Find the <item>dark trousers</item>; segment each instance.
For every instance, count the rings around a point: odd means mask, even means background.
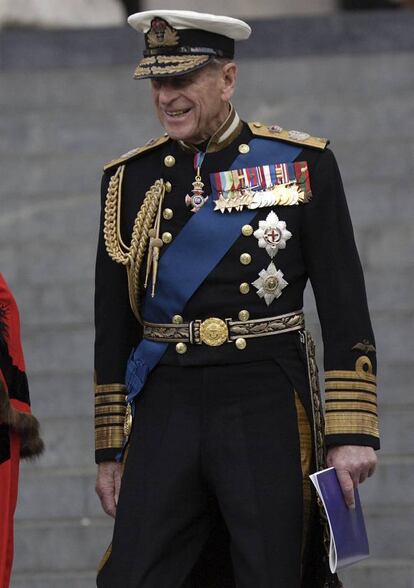
[[[303,465],[309,462],[310,442],[304,443],[299,434],[301,427],[298,412],[298,398],[289,379],[273,360],[234,365],[191,367],[158,366],[150,376],[136,407],[136,415],[123,477],[110,555],[100,571],[97,584],[99,588],[182,588],[187,585],[193,568],[218,521],[223,520],[228,533],[235,586],[239,588],[299,588],[301,584],[302,549],[307,510],[304,506]]]

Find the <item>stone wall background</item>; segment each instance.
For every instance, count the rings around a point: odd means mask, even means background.
[[[21,310],[24,343],[34,412],[41,419],[47,450],[42,460],[23,465],[16,525],[16,552],[13,588],[84,588],[94,586],[94,570],[111,536],[111,521],[103,516],[94,493],[92,402],[92,317],[93,271],[99,207],[99,185],[102,163],[161,133],[152,111],[146,84],[131,80],[137,52],[131,49],[136,42],[125,28],[81,33],[12,32],[0,34],[0,156],[2,164],[0,227],[0,267],[13,289]],[[413,13],[373,14],[258,22],[253,42],[240,52],[240,87],[234,102],[244,120],[259,120],[330,137],[343,174],[366,279],[379,356],[382,444],[378,474],[362,487],[373,558],[344,572],[347,588],[414,588],[414,463],[413,340],[412,336],[414,241],[412,170],[414,151]],[[311,294],[307,297],[308,325],[318,333]],[[270,30],[280,31],[277,44],[265,33]]]
[[[0,26],[34,26],[44,28],[114,26],[123,24],[125,20],[123,8],[120,0],[73,0],[63,3],[58,0],[0,0]],[[218,0],[210,0],[207,9],[204,0],[192,0],[190,7],[188,0],[136,0],[136,10],[169,9],[177,9],[192,10],[243,17],[274,17],[282,15],[322,14],[334,11],[337,7],[337,0],[284,0],[258,0],[253,4],[247,0],[227,0],[225,5]]]
[[[122,25],[125,19],[122,4],[117,0],[70,0],[70,2],[61,2],[57,0],[0,0],[0,26],[24,26],[45,28],[78,27],[93,27]]]

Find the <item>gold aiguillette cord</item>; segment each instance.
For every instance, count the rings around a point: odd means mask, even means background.
[[[158,270],[159,256],[159,249],[163,246],[163,242],[159,235],[160,231],[161,217],[164,194],[165,194],[165,189],[160,199],[157,214],[153,228],[148,233],[150,238],[147,261],[145,278],[144,287],[147,288],[150,274],[152,268],[152,281],[151,296],[154,297],[155,293]]]

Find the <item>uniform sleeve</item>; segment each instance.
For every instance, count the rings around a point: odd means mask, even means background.
[[[327,446],[349,444],[370,446],[379,449],[376,385],[376,363],[375,344],[368,310],[364,280],[339,170],[335,159],[331,151],[327,150],[322,153],[311,177],[313,200],[304,207],[303,246],[306,265],[314,293],[321,326],[324,346],[325,390],[325,409],[326,413],[325,436]]]
[[[126,408],[125,395],[126,397],[125,376],[127,360],[132,349],[137,343],[140,337],[139,325],[131,310],[129,300],[127,273],[125,267],[110,258],[106,250],[103,231],[104,225],[104,206],[111,173],[103,175],[102,186],[102,205],[95,273],[95,434],[96,462],[115,460],[116,456],[123,444],[123,427]]]

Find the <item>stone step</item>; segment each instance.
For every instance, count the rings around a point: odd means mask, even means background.
[[[409,560],[381,560],[369,559],[361,563],[339,571],[340,578],[345,584],[346,588],[388,588],[392,586],[396,588],[414,588],[414,563]],[[91,572],[44,574],[32,573],[28,574],[20,573],[13,574],[11,588],[90,588],[95,585],[96,571]]]
[[[379,508],[371,507],[364,507],[364,512],[371,553],[374,558],[395,558],[410,559],[414,560],[414,542],[413,538],[414,518],[414,506],[389,506],[390,502]]]
[[[91,588],[96,585],[96,574],[95,570],[90,572],[84,572],[48,573],[42,574],[30,572],[31,573],[17,573],[13,574],[11,582],[11,588]]]
[[[102,167],[105,162],[106,158],[102,159],[102,155],[98,153],[79,154],[75,152],[69,153],[62,150],[60,153],[56,152],[50,153],[48,157],[34,155],[26,158],[20,158],[10,154],[3,158],[4,166],[9,172],[0,188],[0,196],[13,194],[17,197],[21,191],[22,178],[30,178],[25,187],[26,194],[47,193],[63,193],[62,189],[65,185],[65,192],[69,191],[73,194],[91,193],[97,186],[99,187],[102,174]]]
[[[324,105],[330,102],[345,104],[355,102],[362,107],[366,104],[372,107],[376,100],[395,100],[412,92],[412,80],[408,74],[412,63],[412,54],[408,52],[391,55],[363,55],[364,67],[355,68],[355,55],[316,56],[308,55],[306,59],[278,58],[278,73],[281,79],[289,79],[289,84],[277,86],[277,104],[295,100],[305,103],[311,89],[319,113],[325,112],[319,108],[322,100]],[[137,103],[137,94],[130,88],[134,61],[132,57],[130,65],[119,64],[102,67],[62,68],[46,70],[39,69],[34,72],[9,70],[1,73],[5,82],[0,95],[0,107],[2,112],[7,108],[11,113],[30,110],[47,114],[53,104],[60,105],[62,111],[87,109],[113,115],[117,112],[115,106],[122,95],[122,110],[133,111]],[[258,101],[257,88],[261,88],[261,96],[275,96],[274,80],[268,74],[274,63],[274,57],[260,59],[261,67],[257,67],[257,61],[241,60],[239,64],[241,89],[236,100],[244,108],[242,113],[247,120],[262,120],[266,122],[280,122],[280,117],[267,119],[260,111],[271,108],[274,101],[270,100],[264,105]],[[310,132],[309,115],[301,117],[301,109],[296,109],[295,118],[285,122]],[[398,131],[403,133],[410,121],[404,120]],[[318,115],[328,126],[336,121]],[[140,94],[140,106],[147,97],[147,93],[143,90]],[[347,121],[346,127],[341,129],[342,135],[351,121]],[[370,136],[376,129],[371,127]],[[140,124],[146,121],[141,116]],[[314,132],[319,132],[315,123]]]
[[[381,512],[383,508],[390,504],[401,506],[414,507],[414,456],[384,456],[379,453],[379,462],[374,476],[366,481],[359,487],[362,503],[373,511]]]
[[[105,516],[101,507],[99,499],[94,490],[95,486],[96,471],[95,467],[80,469],[34,469],[29,466],[23,467],[20,476],[19,495],[15,518],[16,521],[35,520],[83,519],[88,518],[97,518]]]
[[[345,584],[346,588],[388,588],[392,586],[396,588],[414,588],[414,563],[409,560],[389,560],[385,559],[379,560],[370,559],[339,571],[340,578]],[[13,574],[11,588],[90,588],[95,585],[96,571],[91,572],[43,574],[33,573],[28,574],[22,573]]]
[[[87,467],[93,464],[94,433],[92,416],[88,417],[70,418],[55,417],[42,419],[41,426],[46,449],[45,454],[36,462],[36,467],[43,468]],[[414,437],[412,433],[414,422],[414,405],[410,404],[405,407],[401,405],[391,405],[382,407],[380,411],[380,418],[382,437],[382,448],[381,455],[414,455]]]
[[[76,419],[70,418],[56,418],[41,419],[42,435],[45,445],[45,452],[36,462],[36,468],[61,468],[74,467],[78,468],[91,467],[94,462],[94,430],[92,417],[88,418],[82,417]]]
[[[130,112],[122,110],[114,113],[105,123],[105,128],[102,127],[102,112],[93,110],[86,107],[75,111],[66,111],[56,103],[52,104],[47,116],[41,111],[16,112],[8,117],[0,118],[0,156],[7,156],[14,151],[26,157],[43,155],[46,159],[51,152],[76,150],[77,154],[102,153],[102,136],[111,136],[114,159],[118,154],[115,148],[127,149],[129,145],[138,147],[137,138],[137,128],[131,121]],[[145,143],[145,136],[153,136],[156,124],[155,116],[151,114],[152,106],[148,103],[147,109],[142,111],[142,119],[144,123],[140,128],[141,141]]]
[[[22,466],[20,478],[19,497],[16,513],[16,517],[18,521],[74,518],[79,519],[86,518],[98,518],[104,516],[99,500],[94,490],[96,473],[95,467],[57,469],[53,468],[40,468],[30,464]],[[377,512],[381,514],[383,508],[390,503],[401,506],[414,507],[414,492],[410,489],[414,488],[414,457],[389,458],[380,456],[379,465],[374,477],[368,480],[360,486],[360,492],[362,503],[372,514]]]
[[[63,325],[59,328],[53,327],[31,330],[24,326],[22,330],[27,370],[27,374],[49,373],[53,376],[62,373],[90,373],[92,382],[93,358],[93,346],[94,336],[91,324],[80,323],[72,325]],[[84,391],[88,394],[89,390]]]
[[[44,572],[81,571],[95,569],[111,539],[112,523],[110,519],[97,519],[84,518],[80,519],[52,521],[48,520],[17,522],[15,532],[15,551],[16,555],[14,568],[16,572]],[[364,508],[372,558],[380,559],[384,558],[414,560],[414,543],[412,539],[412,531],[414,524],[414,507],[398,508],[384,507],[381,511],[373,512],[368,508]]]
[[[91,370],[79,373],[75,372],[67,373],[64,372],[55,374],[41,373],[30,373],[29,383],[33,412],[39,420],[42,426],[43,419],[48,418],[67,418],[92,417],[94,409],[93,390],[93,375]]]
[[[50,573],[66,571],[71,572],[82,572],[97,568],[99,562],[111,540],[113,524],[111,519],[107,518],[91,519],[86,518],[69,520],[43,521],[33,521],[17,522],[15,529],[15,550],[14,571],[20,573]]]
[[[339,571],[339,575],[346,588],[414,588],[414,564],[413,560],[407,559],[379,559],[370,559]]]

